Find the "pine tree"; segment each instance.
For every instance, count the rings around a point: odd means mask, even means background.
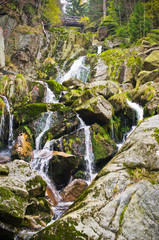
[[[150,26],[149,22],[147,18],[145,18],[145,9],[143,3],[139,2],[138,1],[135,5],[134,11],[132,13],[129,20],[129,28],[130,40],[133,41],[142,37],[149,31]]]
[[[49,20],[52,24],[57,24],[61,22],[60,17],[61,12],[60,9],[59,5],[57,0],[47,0],[45,6],[44,4],[43,13],[44,17]]]

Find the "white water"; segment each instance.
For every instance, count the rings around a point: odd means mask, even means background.
[[[13,142],[13,116],[10,111],[10,106],[8,101],[6,97],[4,96],[0,96],[2,97],[5,104],[3,111],[3,113],[1,119],[0,133],[0,137],[1,137],[3,141],[3,137],[5,133],[5,128],[8,126],[5,126],[5,111],[7,111],[9,116],[9,127],[8,125],[9,129],[8,144],[10,146],[11,146]]]
[[[97,53],[97,54],[101,54],[102,52],[102,46],[98,46]]]
[[[132,102],[127,99],[127,102],[130,107],[134,110],[135,110],[135,111],[137,115],[137,120],[139,121],[143,120],[143,116],[144,112],[143,113],[143,108],[137,104]],[[125,141],[134,130],[136,127],[137,126],[132,126],[130,131],[128,133],[124,134],[123,139],[121,143],[117,144],[118,148],[118,150],[121,148]]]
[[[72,77],[75,77],[85,83],[86,83],[87,80],[89,75],[90,70],[90,66],[85,66],[85,64],[86,56],[82,56],[80,57],[75,61],[74,62],[71,67],[70,70],[59,79],[58,78],[58,82],[62,84],[64,81],[68,80]]]
[[[139,121],[143,120],[143,108],[137,104],[132,102],[127,99],[127,102],[130,107],[136,111],[137,115],[137,120]]]
[[[79,116],[78,114],[77,116],[80,121],[80,129],[84,129],[85,141],[85,155],[84,157],[86,165],[86,181],[89,185],[95,176],[96,176],[94,168],[94,157],[92,143],[91,141],[90,126],[86,126],[84,122]]]
[[[51,112],[46,112],[48,113],[44,113],[48,115],[47,116],[44,129],[42,131],[36,138],[35,143],[36,150],[40,150],[41,148],[41,144],[42,138],[45,132],[48,131],[51,126],[52,120],[51,122],[53,113]]]
[[[46,82],[45,83],[46,89],[45,102],[48,103],[58,103],[58,100],[57,100],[55,95],[51,90]]]

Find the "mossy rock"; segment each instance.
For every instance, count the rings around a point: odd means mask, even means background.
[[[43,84],[40,82],[28,81],[29,93],[29,102],[31,103],[42,102],[43,98],[44,98],[44,94],[45,90],[44,84]]]
[[[139,87],[141,85],[145,84],[145,83],[154,81],[158,76],[159,78],[159,69],[155,69],[157,70],[149,71],[142,71],[138,74],[137,83],[136,87]]]
[[[54,80],[48,80],[47,82],[49,86],[49,87],[54,93],[57,99],[60,95],[61,91],[64,91],[65,89],[61,84]]]
[[[0,165],[0,175],[8,175],[9,174],[9,170],[8,166],[1,164]]]
[[[42,112],[47,112],[47,104],[45,103],[33,103],[31,104],[26,105],[23,107],[21,107],[17,109],[14,113],[15,119],[16,122],[20,124],[25,124],[30,122],[34,120],[39,117]]]
[[[97,124],[95,124],[91,126],[92,143],[94,156],[95,162],[96,167],[99,168],[100,166],[100,168],[108,162],[114,155],[117,151],[117,147],[115,143],[111,138],[108,133],[105,129]]]
[[[144,60],[144,70],[149,71],[151,71],[155,69],[159,68],[159,50],[154,50],[156,51],[151,52],[148,57]]]

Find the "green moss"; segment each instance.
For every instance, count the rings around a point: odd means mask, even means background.
[[[129,201],[125,206],[120,216],[119,225],[120,228],[122,224],[122,221],[124,217],[125,212],[129,204]]]
[[[154,134],[153,135],[155,138],[158,144],[159,144],[159,128],[155,128]]]
[[[56,81],[52,80],[47,81],[48,84],[50,89],[54,92],[55,96],[58,98],[62,90],[63,91],[65,89],[61,84]]]
[[[45,103],[32,103],[34,104],[30,104],[23,106],[25,107],[20,107],[19,109],[14,112],[14,115],[17,121],[18,122],[24,124],[34,120],[39,117],[42,112],[47,112],[47,104]]]
[[[138,168],[132,169],[134,168],[129,168],[126,166],[127,171],[130,176],[130,177],[133,181],[137,182],[141,180],[147,180],[153,184],[155,184],[159,183],[159,173],[154,171],[149,171],[144,168]]]
[[[75,227],[77,224],[74,220],[70,218],[69,220],[68,218],[68,222],[66,222],[62,220],[57,221],[51,225],[47,227],[32,238],[32,240],[40,239],[51,240],[51,239],[58,240],[62,240],[60,239],[67,240],[73,240],[75,239],[80,240],[84,240],[82,239],[88,240],[88,236],[78,231]]]

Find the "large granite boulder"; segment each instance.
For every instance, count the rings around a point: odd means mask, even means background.
[[[28,227],[34,229],[39,229],[43,227],[47,223],[51,220],[52,212],[50,205],[44,197],[46,188],[46,182],[42,178],[36,171],[32,169],[30,165],[22,160],[16,160],[0,166],[0,222],[1,220],[0,229],[0,239],[14,239],[14,235],[17,230],[16,228],[24,227]],[[27,221],[28,218],[33,220]]]
[[[159,160],[159,115],[147,119],[139,125],[129,137],[118,153],[99,173],[96,178],[88,188],[74,204],[68,212],[62,218],[33,236],[32,240],[53,238],[72,239],[91,239],[95,240],[99,239],[124,240],[128,239],[147,240],[158,239],[159,223],[158,221],[159,217]]]
[[[144,69],[147,71],[151,71],[155,69],[159,68],[159,50],[154,50],[156,51],[151,52],[148,57],[144,60]]]
[[[159,69],[155,69],[157,70],[149,71],[142,71],[138,74],[137,83],[137,87],[148,82],[155,81],[158,77],[159,79]]]
[[[85,122],[91,124],[89,123],[93,123],[97,122],[98,123],[103,124],[107,122],[112,118],[113,112],[113,108],[111,104],[102,96],[99,96],[92,98],[76,108],[76,110],[80,115]]]
[[[89,88],[93,91],[94,91],[100,95],[101,95],[105,96],[103,97],[107,99],[109,98],[115,94],[119,93],[119,87],[118,83],[108,80],[109,81],[103,81],[99,80],[101,81],[95,81],[89,84]]]

